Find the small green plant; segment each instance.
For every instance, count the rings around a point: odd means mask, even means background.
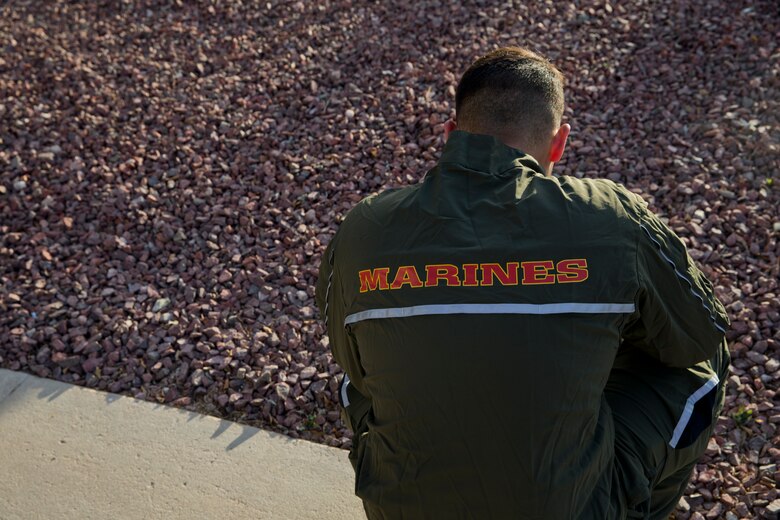
[[[753,419],[753,410],[742,405],[732,416],[738,426],[745,426],[750,423]]]
[[[311,413],[307,415],[304,425],[305,425],[306,429],[311,430],[316,429],[318,425],[315,421],[317,415],[313,413]]]

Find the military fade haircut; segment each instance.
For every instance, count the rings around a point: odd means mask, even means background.
[[[563,75],[552,63],[532,51],[519,47],[504,47],[495,50],[476,60],[464,73],[456,89],[456,116],[458,128],[469,132],[517,138],[523,142],[535,145],[544,143],[560,126],[564,108]]]

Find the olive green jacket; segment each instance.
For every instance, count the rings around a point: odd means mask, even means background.
[[[456,131],[449,138],[440,161],[417,186],[389,190],[363,200],[350,212],[324,254],[317,290],[317,303],[326,322],[333,355],[347,374],[341,393],[349,425],[356,434],[351,456],[356,472],[356,493],[376,516],[391,518],[609,518],[605,505],[613,499],[613,424],[603,391],[621,341],[630,341],[668,366],[688,367],[715,355],[729,322],[722,306],[674,233],[647,209],[641,198],[610,181],[546,176],[533,158],[488,136]],[[669,441],[673,446],[686,436],[684,431]]]

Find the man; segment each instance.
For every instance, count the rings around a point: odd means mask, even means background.
[[[561,519],[666,518],[682,494],[697,458],[704,451],[722,403],[728,356],[723,334],[729,322],[710,285],[689,258],[682,243],[635,195],[611,181],[551,176],[553,165],[562,157],[570,127],[563,123],[563,75],[545,59],[523,48],[501,48],[479,59],[464,73],[456,92],[456,120],[444,126],[446,144],[440,160],[420,184],[366,198],[349,213],[324,255],[317,290],[318,305],[325,319],[334,356],[346,373],[340,392],[346,420],[354,435],[350,458],[356,470],[356,494],[362,498],[368,518],[498,518]]]

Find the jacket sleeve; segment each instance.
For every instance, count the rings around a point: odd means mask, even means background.
[[[685,368],[713,357],[720,346],[729,323],[724,307],[716,297],[711,284],[696,266],[678,236],[656,216],[642,206],[639,212],[639,228],[637,243],[637,274],[639,289],[636,298],[636,313],[623,332],[623,339],[630,344],[636,345],[668,366]]]
[[[343,408],[342,415],[348,427],[357,435],[364,428],[366,416],[372,405],[363,386],[364,371],[362,367],[357,344],[354,337],[348,332],[344,325],[346,309],[341,277],[337,265],[339,232],[337,233],[326,250],[321,262],[316,290],[316,301],[327,330],[330,348],[337,363],[343,368],[345,375],[339,388],[339,399]]]

